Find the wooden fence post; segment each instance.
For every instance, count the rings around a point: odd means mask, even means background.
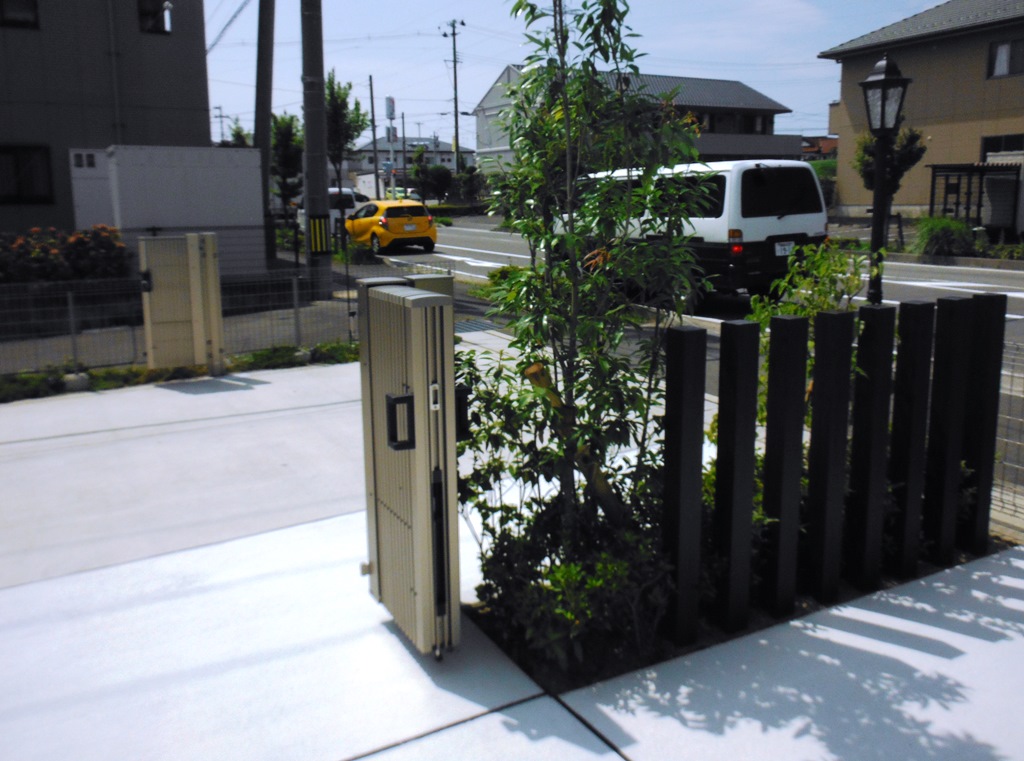
[[[763,506],[766,516],[773,521],[768,528],[768,552],[764,570],[768,605],[775,615],[786,615],[793,610],[796,592],[803,454],[802,449],[807,382],[808,318],[791,315],[784,315],[771,318],[770,331]]]
[[[968,386],[971,394],[972,406],[971,424],[965,428],[964,459],[968,472],[967,485],[975,494],[959,538],[962,547],[977,555],[984,554],[988,545],[991,501],[996,451],[996,439],[1001,389],[1001,375],[1007,301],[1006,294],[978,294],[972,297],[974,316],[971,340],[973,345],[970,361]]]
[[[675,594],[669,605],[666,618],[667,635],[676,646],[693,642],[697,637],[698,630],[702,502],[702,479],[707,330],[690,326],[670,328],[667,336],[666,375],[663,543],[673,570]]]
[[[899,339],[894,390],[889,473],[896,509],[893,530],[895,554],[892,559],[894,571],[903,578],[916,577],[920,552],[921,515],[924,487],[928,409],[935,306],[933,302],[909,301],[900,304],[898,326]]]
[[[743,628],[748,620],[750,589],[751,538],[758,373],[759,326],[753,322],[738,320],[722,323],[717,472],[715,493],[714,524],[716,544],[726,564],[718,595],[722,625],[732,631]]]
[[[925,539],[929,542],[932,557],[938,564],[951,565],[955,560],[956,522],[962,481],[961,466],[966,408],[968,369],[971,358],[972,302],[968,297],[944,297],[937,300],[936,337],[927,458],[926,487],[923,509],[923,524]]]
[[[838,597],[842,552],[842,528],[846,486],[846,461],[849,413],[852,342],[854,331],[854,312],[822,312],[814,319],[815,355],[813,378],[811,442],[809,454],[808,493],[808,576],[815,595],[821,602],[830,603]]]
[[[881,585],[884,524],[888,495],[888,481],[887,477],[890,403],[892,392],[893,350],[896,309],[890,306],[870,305],[859,309],[861,331],[858,342],[853,407],[853,426],[851,448],[850,494],[847,506],[845,534],[849,576],[854,583],[864,589],[876,589]]]

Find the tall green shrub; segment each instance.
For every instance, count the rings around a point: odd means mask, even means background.
[[[463,448],[473,468],[460,485],[461,501],[480,516],[483,582],[477,593],[507,641],[564,670],[587,669],[606,657],[650,653],[668,593],[668,579],[660,549],[661,374],[665,331],[681,314],[697,274],[683,234],[685,217],[701,200],[700,186],[659,183],[657,168],[696,159],[694,126],[666,100],[650,97],[637,86],[636,51],[625,43],[627,4],[613,0],[592,0],[571,14],[559,0],[550,9],[518,0],[511,11],[525,18],[534,50],[510,94],[512,104],[504,116],[515,158],[503,168],[497,195],[510,226],[528,240],[536,266],[504,271],[491,290],[496,312],[506,317],[514,333],[510,353],[496,356],[460,353],[460,376],[474,389],[474,436]],[[650,336],[635,357],[620,351],[627,333],[642,322],[651,324]],[[633,169],[625,182],[593,174],[622,167]],[[648,308],[641,312],[633,301],[642,298]]]
[[[925,256],[952,257],[969,257],[975,255],[975,243],[972,229],[964,220],[942,217],[926,217],[918,220],[917,227],[918,236],[915,245],[915,252]]]

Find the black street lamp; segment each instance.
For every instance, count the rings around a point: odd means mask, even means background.
[[[868,291],[868,302],[879,305],[882,301],[882,278],[881,271],[889,208],[891,200],[888,184],[888,170],[894,139],[899,128],[900,118],[907,87],[912,80],[903,77],[897,65],[885,55],[875,66],[869,76],[859,84],[863,89],[870,131],[875,138],[874,168],[875,174],[873,197],[871,245],[873,261]]]

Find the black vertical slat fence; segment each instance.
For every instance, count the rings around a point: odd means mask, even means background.
[[[703,505],[699,471],[706,340],[703,329],[681,328],[670,331],[666,394],[666,549],[675,571],[676,593],[668,618],[673,641],[681,644],[695,640],[702,593],[714,595],[709,611],[726,630],[745,627],[754,601],[778,616],[791,612],[798,591],[809,592],[826,604],[839,598],[844,577],[858,588],[877,589],[887,572],[903,578],[914,574],[922,557],[946,565],[954,563],[957,547],[979,554],[986,550],[994,466],[1006,297],[941,298],[937,305],[909,301],[896,309],[884,306],[863,306],[856,321],[854,312],[825,312],[814,319],[812,383],[807,384],[809,321],[803,318],[774,318],[771,324],[763,469],[763,510],[768,528],[756,535],[752,530],[758,354],[758,327],[752,323],[723,323],[718,448],[713,506]],[[711,557],[701,557],[701,522],[705,509],[712,509],[711,522]],[[804,465],[805,388],[811,401],[810,440]],[[760,561],[752,564],[752,547],[759,541]],[[717,580],[712,589],[701,589],[704,577]],[[756,573],[761,594],[751,598]]]
[[[808,353],[808,320],[793,316],[777,316],[771,320],[766,408],[767,424],[765,446],[763,488],[763,509],[768,520],[766,556],[763,570],[766,596],[770,607],[775,615],[785,615],[793,610],[797,589],[797,556],[800,522],[801,480],[803,469],[803,436]]]
[[[846,476],[852,345],[854,330],[854,314],[849,312],[827,312],[818,315],[814,322],[815,360],[813,376],[811,436],[808,458],[807,540],[808,575],[812,582],[815,596],[823,602],[831,602],[838,597],[840,585],[842,549],[843,513],[847,480]]]

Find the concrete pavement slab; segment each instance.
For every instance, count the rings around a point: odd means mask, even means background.
[[[391,622],[389,613],[372,599],[358,566],[366,557],[365,514],[357,513],[192,550],[0,590],[0,755],[11,759],[99,761],[114,759],[275,759],[334,761],[356,757],[446,728],[540,695],[540,690],[465,619],[461,646],[439,663],[414,651]],[[532,732],[570,732],[568,742],[585,742],[575,726],[515,710],[503,720],[519,722],[505,732],[516,743]],[[480,731],[496,731],[489,721]]]
[[[633,760],[662,759],[698,759],[857,761],[964,761],[1012,761],[1024,759],[1024,725],[1017,717],[1017,698],[1024,675],[1024,548],[1016,548],[929,577],[567,695],[564,701]]]
[[[239,374],[0,405],[0,480],[5,490],[0,519],[0,587],[128,561],[306,522],[365,508],[362,426],[358,363]]]

